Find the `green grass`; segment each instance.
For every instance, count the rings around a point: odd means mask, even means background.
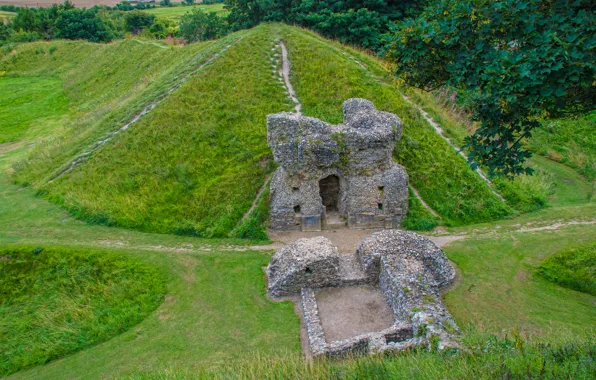
[[[184,49],[174,47],[162,48],[142,40],[125,40],[106,45],[77,41],[53,41],[18,45],[12,51],[3,50],[4,55],[0,57],[0,71],[7,71],[6,76],[26,81],[35,78],[54,78],[61,81],[64,95],[70,100],[69,112],[61,118],[59,124],[52,120],[40,120],[25,138],[30,141],[37,140],[35,148],[29,156],[15,164],[14,180],[22,184],[31,184],[39,188],[69,164],[74,157],[86,151],[98,141],[130,120],[153,100],[166,92],[188,73],[195,69],[231,40],[225,40],[192,45]],[[2,103],[0,112],[8,112],[5,107]],[[50,47],[55,47],[53,54],[49,53]]]
[[[0,11],[0,22],[8,22],[12,20],[16,15],[16,12],[14,12]]]
[[[150,9],[144,10],[144,12],[155,15],[157,19],[165,19],[173,21],[178,22],[183,15],[191,12],[196,9],[206,12],[214,12],[221,16],[225,16],[229,12],[223,8],[224,4],[222,3],[217,3],[215,4],[211,4],[205,5],[201,4],[190,6],[162,7],[158,7]]]
[[[547,281],[535,272],[544,260],[571,245],[593,244],[596,240],[596,224],[586,226],[570,226],[558,231],[521,232],[517,231],[497,233],[494,228],[487,234],[452,243],[444,249],[449,259],[454,262],[463,274],[457,286],[445,296],[446,305],[460,326],[470,331],[479,331],[498,334],[516,327],[519,332],[527,336],[539,336],[545,338],[555,339],[566,334],[580,335],[590,330],[596,317],[595,298],[587,294],[573,291]]]
[[[68,112],[69,101],[62,88],[62,83],[59,79],[50,77],[14,77],[0,76],[0,91],[3,95],[0,101],[0,127],[2,131],[0,135],[0,144],[23,139],[29,129],[41,125],[51,125],[53,120],[58,120]]]
[[[0,249],[0,346],[0,375],[6,375],[36,364],[41,364],[116,336],[142,320],[163,301],[164,288],[161,274],[127,255],[108,252],[61,248],[30,247],[13,247]]]
[[[288,42],[288,47],[292,64],[292,77],[293,85],[302,104],[304,113],[332,123],[342,123],[342,102],[351,97],[361,97],[372,101],[378,109],[395,113],[403,120],[403,136],[396,149],[395,159],[406,168],[411,182],[418,190],[423,198],[442,218],[449,225],[460,225],[503,218],[511,214],[511,210],[497,197],[492,193],[482,179],[472,171],[463,159],[436,134],[415,109],[404,101],[396,87],[376,75],[384,72],[382,67],[369,58],[367,62],[370,66],[370,70],[365,70],[341,53],[345,51],[365,61],[359,53],[322,39],[309,32],[291,28],[285,29],[284,37]]]
[[[409,193],[409,200],[408,213],[406,217],[402,222],[402,227],[410,230],[423,231],[428,231],[434,229],[439,224],[440,220],[427,209],[416,196],[410,188]]]
[[[151,113],[98,152],[85,164],[68,175],[45,187],[51,200],[64,206],[75,216],[92,223],[115,225],[147,231],[183,234],[207,237],[223,237],[232,231],[246,210],[250,207],[265,176],[273,170],[266,140],[266,114],[289,109],[288,101],[280,87],[270,75],[269,48],[272,37],[271,28],[265,27],[251,32],[212,64],[185,84],[180,90],[172,94]]]
[[[589,378],[596,369],[594,362],[596,347],[593,339],[580,342],[571,341],[567,343],[553,346],[526,342],[517,336],[512,338],[499,339],[494,337],[478,338],[465,345],[466,350],[458,353],[449,352],[440,354],[423,350],[414,350],[405,354],[390,354],[360,358],[349,358],[341,360],[319,360],[309,365],[305,365],[302,357],[290,356],[282,359],[257,357],[238,363],[232,363],[228,366],[213,368],[200,367],[192,370],[176,368],[172,366],[151,374],[135,374],[132,379],[195,379],[218,378],[267,379],[328,379],[332,378],[349,379],[437,379],[462,379],[557,378]]]
[[[533,151],[552,160],[565,164],[575,169],[590,181],[596,181],[596,110],[592,113],[574,118],[551,120],[543,122],[543,127],[536,130],[528,143],[528,147]]]
[[[565,250],[549,257],[539,266],[538,273],[545,278],[553,282],[565,287],[594,295],[596,295],[596,245],[589,246]]]

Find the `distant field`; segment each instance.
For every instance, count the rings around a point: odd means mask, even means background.
[[[11,5],[33,7],[46,7],[50,6],[54,4],[61,4],[65,1],[53,0],[0,0],[0,5]],[[77,7],[84,8],[82,7],[88,8],[92,7],[96,5],[101,5],[114,6],[122,0],[71,0],[75,5]]]
[[[0,22],[5,20],[9,20],[15,16],[16,14],[17,13],[13,12],[0,11]]]
[[[182,6],[157,8],[150,11],[160,17],[165,14],[166,17],[176,19],[178,18],[191,8],[198,7],[203,8],[206,10],[217,12],[224,12],[222,3],[218,4],[208,5],[197,5],[192,7]],[[0,0],[0,5],[11,5],[33,7],[46,7],[55,4],[61,4],[65,1],[55,0]],[[123,0],[71,0],[77,7],[84,8],[82,7],[89,8],[98,5],[114,6]],[[2,18],[4,12],[0,11],[0,18]]]
[[[195,9],[199,9],[206,12],[215,12],[220,15],[224,15],[228,12],[223,7],[223,3],[217,3],[219,4],[201,5],[202,4],[191,6],[163,7],[160,7],[146,10],[147,13],[154,14],[157,18],[164,19],[168,19],[174,21],[178,21],[182,15]]]

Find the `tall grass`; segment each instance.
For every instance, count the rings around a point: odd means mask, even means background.
[[[139,322],[162,302],[165,290],[162,275],[154,269],[126,255],[107,252],[53,247],[42,248],[24,247],[0,248],[0,375],[6,375],[36,364],[40,364],[113,337]]]
[[[554,345],[528,342],[515,333],[510,337],[500,338],[493,336],[476,338],[466,343],[464,351],[452,351],[437,353],[419,349],[397,354],[389,354],[338,360],[323,359],[308,364],[300,356],[292,355],[281,357],[257,357],[215,368],[202,367],[192,370],[174,368],[170,367],[157,372],[147,373],[138,373],[127,378],[134,379],[201,379],[205,378],[226,379],[378,379],[498,379],[569,378],[586,379],[592,377],[596,368],[596,343],[593,336],[579,342],[575,341]]]
[[[333,123],[342,123],[342,102],[351,97],[361,97],[372,101],[378,109],[395,113],[403,120],[403,136],[396,149],[395,156],[398,162],[405,166],[411,181],[423,198],[442,218],[448,225],[458,225],[499,219],[511,214],[512,210],[493,194],[484,182],[451,147],[441,139],[414,108],[403,100],[398,88],[378,76],[387,73],[378,63],[360,53],[323,39],[309,32],[293,28],[285,28],[283,37],[287,39],[292,67],[292,80],[305,114]],[[370,66],[367,71],[344,54],[345,51]]]

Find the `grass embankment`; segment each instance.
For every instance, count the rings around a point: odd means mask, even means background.
[[[403,136],[396,149],[395,159],[406,168],[411,182],[425,200],[442,218],[447,225],[459,225],[499,219],[511,214],[511,210],[499,198],[492,193],[486,184],[451,147],[442,140],[411,105],[405,102],[395,86],[378,77],[388,73],[373,59],[367,59],[357,52],[321,38],[309,32],[293,28],[285,28],[283,37],[287,39],[292,67],[292,81],[305,114],[333,123],[342,123],[342,104],[347,98],[360,97],[372,101],[378,109],[395,113],[403,120]],[[367,63],[368,70],[361,67],[341,52],[348,52]]]
[[[23,86],[31,88],[42,80],[60,81],[63,95],[68,99],[68,112],[57,117],[31,120],[19,124],[19,140],[36,143],[34,150],[27,158],[15,164],[14,180],[22,184],[31,184],[39,188],[70,164],[74,157],[89,150],[96,142],[126,124],[147,105],[170,89],[188,73],[193,71],[233,38],[193,45],[183,49],[174,47],[162,48],[146,41],[126,40],[104,45],[78,41],[57,41],[22,44],[11,49],[0,49],[0,71],[7,71],[0,80],[9,82],[20,80]],[[4,114],[14,107],[34,109],[32,104],[22,97],[16,99],[8,111],[1,105]],[[18,88],[11,86],[12,91],[19,92]]]
[[[548,257],[539,267],[538,273],[545,278],[562,286],[579,291],[588,293],[592,295],[596,295],[596,245],[565,250]]]
[[[155,15],[157,19],[166,19],[171,21],[178,22],[183,15],[191,12],[196,9],[209,13],[210,12],[214,12],[221,16],[227,15],[228,11],[222,7],[225,5],[222,3],[218,3],[214,4],[201,4],[190,6],[183,6],[183,5],[172,7],[158,7],[144,10],[144,12]]]
[[[252,203],[267,174],[274,170],[266,138],[266,115],[291,108],[281,88],[271,75],[270,63],[271,27],[264,27],[248,32],[244,38],[165,100],[154,111],[93,155],[84,165],[48,186],[49,198],[67,208],[73,215],[92,223],[115,225],[147,231],[183,234],[207,237],[222,237],[231,232]]]
[[[5,22],[3,23],[7,23],[9,22],[16,16],[16,12],[14,12],[0,11],[0,23]]]
[[[151,267],[132,259],[129,255],[101,251],[61,248],[10,247],[0,249],[0,338],[0,375],[6,375],[36,364],[40,364],[113,337],[141,321],[161,303],[165,292],[162,275]]]

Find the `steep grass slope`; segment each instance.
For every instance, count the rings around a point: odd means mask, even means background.
[[[111,252],[61,248],[10,247],[0,249],[0,338],[0,375],[6,375],[36,364],[41,364],[113,337],[144,319],[163,301],[165,291],[162,276],[157,270],[124,254],[115,254]]]
[[[266,138],[265,120],[267,114],[289,109],[287,98],[270,73],[270,45],[275,27],[264,27],[246,33],[242,39],[163,102],[155,110],[98,152],[81,168],[47,186],[51,199],[65,206],[75,214],[90,222],[118,225],[142,230],[205,236],[223,236],[232,230],[254,199],[266,176],[272,169]]]
[[[75,41],[54,41],[19,45],[13,50],[0,49],[0,71],[7,72],[0,80],[0,85],[18,92],[17,83],[29,89],[34,88],[41,81],[52,81],[59,94],[59,86],[68,101],[68,112],[60,114],[60,118],[44,118],[39,111],[37,117],[18,123],[18,139],[35,142],[36,146],[29,158],[15,165],[16,173],[14,178],[18,183],[40,186],[53,178],[68,165],[75,156],[87,151],[97,142],[127,123],[145,107],[177,84],[235,37],[231,36],[225,40],[194,45],[185,48],[165,47],[140,40],[125,40],[106,45]],[[0,107],[3,123],[14,123],[14,119],[4,119],[6,112],[11,113],[13,109],[24,109],[26,113],[41,106],[18,97],[5,107],[4,101]],[[37,102],[44,91],[38,91],[31,95]],[[59,81],[61,86],[55,85]]]

